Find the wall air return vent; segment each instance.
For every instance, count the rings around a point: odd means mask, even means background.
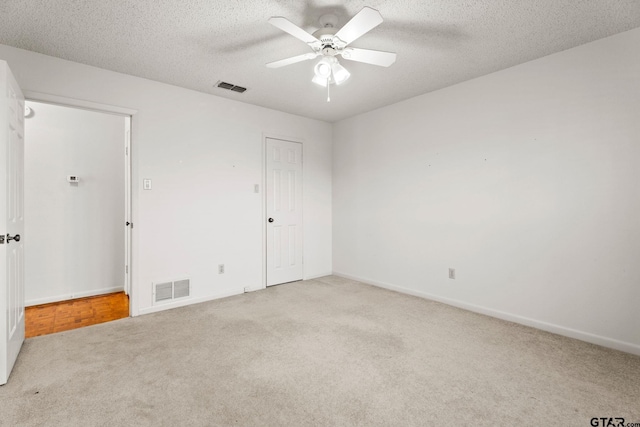
[[[190,293],[190,283],[188,279],[184,279],[184,280],[175,281],[174,284],[174,299],[188,297]]]
[[[180,280],[173,281],[153,282],[153,305],[158,304],[167,303],[176,300],[186,298],[190,296],[190,279],[178,279]]]
[[[239,86],[227,82],[221,81],[216,82],[216,87],[229,90],[240,93],[246,92],[247,88]]]
[[[154,301],[155,303],[167,301],[173,299],[172,290],[173,286],[173,282],[166,282],[162,283],[156,283],[154,287]]]

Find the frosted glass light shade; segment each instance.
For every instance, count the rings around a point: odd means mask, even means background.
[[[346,81],[350,76],[350,75],[349,71],[340,64],[336,59],[332,66],[333,77],[335,81],[336,84],[339,85]]]
[[[316,77],[322,78],[326,79],[330,77],[332,70],[332,68],[330,62],[328,58],[324,58],[318,62],[314,68],[314,72]]]

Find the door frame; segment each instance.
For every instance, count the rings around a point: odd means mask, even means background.
[[[137,288],[137,281],[133,273],[135,269],[133,264],[137,262],[137,257],[133,250],[135,246],[134,241],[137,233],[133,226],[136,222],[137,212],[133,205],[133,201],[137,199],[137,189],[132,184],[134,180],[134,173],[138,169],[133,167],[134,150],[136,146],[133,141],[137,123],[135,116],[138,111],[133,109],[54,95],[31,91],[24,91],[25,101],[31,101],[81,109],[125,117],[125,140],[123,145],[125,156],[125,217],[125,221],[131,223],[131,227],[127,228],[128,237],[125,241],[125,261],[129,268],[125,267],[124,288],[129,296],[129,317],[139,315],[137,294],[133,291]]]
[[[267,139],[276,139],[301,144],[302,148],[301,158],[302,166],[301,180],[302,184],[302,218],[303,236],[304,236],[304,192],[304,151],[305,143],[303,138],[263,132],[262,137],[262,153],[261,160],[262,174],[261,191],[262,195],[261,200],[261,215],[260,220],[262,224],[262,278],[261,289],[267,288],[267,198],[266,186],[267,178],[267,169],[266,165],[267,157]],[[303,281],[305,277],[304,266],[304,237],[303,237],[302,258],[302,267]]]

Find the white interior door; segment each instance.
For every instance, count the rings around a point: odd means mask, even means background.
[[[0,236],[0,309],[0,384],[6,383],[20,351],[25,336],[24,299],[24,219],[23,211],[24,197],[24,97],[6,62],[0,60]]]
[[[266,244],[266,282],[267,286],[301,280],[303,276],[302,191],[302,144],[278,139],[266,138],[266,217],[267,223]]]

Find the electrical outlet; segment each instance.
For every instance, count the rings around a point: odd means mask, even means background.
[[[244,287],[244,292],[246,293],[251,291],[251,288],[247,287]]]
[[[454,276],[456,275],[455,273],[455,269],[453,268],[449,268],[449,279],[453,279],[457,278]]]
[[[219,264],[218,269],[218,274],[224,274],[225,270],[225,268],[224,264]]]

